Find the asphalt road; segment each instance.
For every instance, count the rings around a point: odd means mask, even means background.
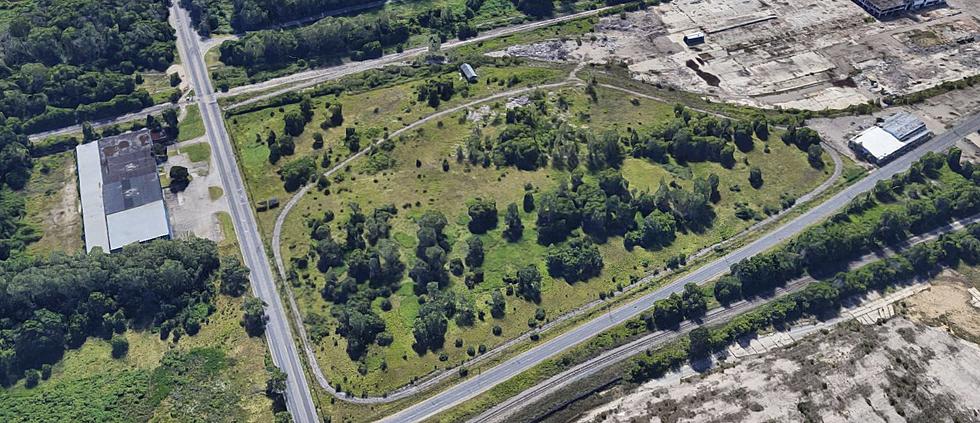
[[[286,395],[287,407],[295,422],[311,423],[319,421],[300,357],[292,338],[288,320],[280,298],[276,290],[275,282],[236,160],[233,148],[217,103],[200,48],[198,35],[190,26],[190,20],[186,11],[178,7],[175,2],[171,9],[173,23],[177,31],[178,47],[202,114],[207,136],[230,208],[230,212],[246,266],[251,270],[250,277],[253,294],[267,304],[266,313],[269,318],[265,333],[273,362],[288,375]]]
[[[928,141],[924,144],[884,166],[788,223],[764,235],[757,240],[679,278],[661,288],[570,330],[480,374],[382,420],[386,422],[417,422],[449,409],[509,379],[558,354],[634,317],[653,306],[656,301],[682,291],[685,284],[692,283],[703,284],[727,272],[731,264],[765,251],[797,234],[805,228],[830,216],[862,193],[870,191],[878,181],[888,178],[907,169],[912,163],[930,151],[943,151],[953,146],[960,139],[980,129],[980,113],[969,116],[954,127]]]

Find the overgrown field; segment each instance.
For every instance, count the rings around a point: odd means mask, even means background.
[[[493,103],[429,123],[352,165],[350,172],[334,177],[303,198],[284,228],[283,252],[294,278],[293,285],[310,332],[316,339],[319,363],[333,384],[354,394],[381,394],[437,370],[453,366],[612,291],[652,271],[681,264],[683,257],[734,235],[768,214],[782,209],[826,179],[831,169],[815,169],[800,148],[780,141],[778,133],[770,134],[766,143],[748,131],[755,147],[713,160],[691,155],[682,163],[673,155],[657,156],[629,136],[657,132],[691,113],[654,101],[629,98],[619,92],[591,87],[570,87]],[[656,240],[610,227],[599,237],[588,216],[581,230],[569,220],[569,241],[542,239],[540,208],[522,206],[528,192],[534,201],[580,186],[591,187],[610,181],[620,184],[618,195],[635,200],[659,192],[673,192],[675,202],[684,202],[715,181],[713,199],[705,215],[676,222],[677,232]],[[320,225],[342,246],[351,235],[351,204],[359,204],[358,220],[367,216],[368,240],[380,217],[389,235],[377,243],[381,251],[395,246],[407,271],[379,285],[376,280],[339,300],[351,270],[349,263],[321,272],[322,242],[310,238]],[[556,132],[566,131],[580,149],[575,180],[569,182],[571,166],[528,166],[520,160],[522,145],[504,148],[513,129],[528,130],[537,142],[552,143]],[[414,279],[424,280],[414,258],[420,245],[416,233],[431,211],[441,212],[447,220],[438,241],[451,270],[437,285],[421,286]],[[634,154],[617,165],[599,165],[592,171],[592,148],[585,145],[599,143],[610,135]],[[549,255],[568,260],[582,244],[594,245],[602,264],[572,271],[545,264]],[[500,222],[473,236],[473,205],[493,203]],[[363,316],[379,332],[368,336],[387,346],[365,345],[347,326]],[[511,241],[505,212],[515,202],[524,234]],[[451,301],[457,318],[430,319],[433,304],[447,305]],[[470,264],[471,238],[481,239],[483,263]],[[478,128],[480,142],[497,143],[488,150],[473,146],[473,134]],[[365,310],[358,299],[361,292],[376,292]],[[755,186],[749,180],[755,168],[765,181]],[[420,340],[443,326],[444,335]],[[388,268],[387,252],[382,251],[382,272]],[[610,195],[605,197],[607,214],[613,208]],[[617,223],[632,228],[629,217]],[[568,153],[545,152],[552,158]],[[554,132],[534,133],[550,126]],[[472,159],[482,153],[493,158]]]
[[[68,351],[63,359],[54,366],[50,378],[29,389],[22,382],[12,388],[0,389],[0,420],[9,421],[191,421],[246,421],[263,422],[272,420],[271,402],[265,395],[266,374],[264,358],[267,354],[262,338],[249,338],[240,326],[241,299],[222,297],[217,299],[217,310],[196,336],[183,336],[177,344],[160,340],[156,333],[130,331],[125,335],[130,345],[127,357],[120,359],[111,359],[110,342],[100,339],[91,339],[78,349]]]
[[[435,112],[497,93],[561,80],[567,73],[566,69],[528,66],[499,68],[487,66],[480,69],[482,79],[492,81],[464,87],[456,72],[440,75],[432,80],[446,81],[459,87],[452,97],[432,107],[418,100],[417,88],[426,79],[418,79],[364,92],[344,92],[339,95],[326,95],[311,98],[308,104],[312,113],[303,125],[300,134],[290,136],[285,129],[284,116],[303,112],[304,104],[293,104],[280,107],[272,107],[233,116],[228,119],[232,137],[251,197],[258,202],[274,197],[285,203],[297,187],[287,190],[281,172],[285,166],[310,160],[322,170],[349,156],[351,145],[345,142],[347,129],[353,129],[359,139],[357,147],[365,147],[385,134],[399,129]],[[260,227],[266,235],[271,235],[275,212],[258,213]],[[270,149],[275,143],[281,157],[271,164]],[[335,114],[332,105],[338,112],[337,123],[332,122]],[[292,148],[293,154],[285,154],[288,148]],[[287,141],[292,147],[282,148]]]

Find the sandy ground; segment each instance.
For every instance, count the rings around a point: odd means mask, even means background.
[[[546,61],[625,62],[637,79],[703,93],[720,100],[760,106],[817,110],[844,107],[876,100],[886,94],[905,94],[980,72],[980,41],[964,42],[980,34],[980,10],[973,0],[951,0],[949,6],[920,12],[886,22],[876,21],[851,0],[764,1],[760,0],[676,0],[642,11],[601,18],[594,34],[571,40],[552,40],[530,45],[516,46],[491,54],[528,57]],[[683,36],[694,32],[707,32],[706,43],[694,46],[684,45]]]
[[[863,325],[853,322],[840,326],[826,334],[811,336],[791,347],[774,351],[704,375],[632,395],[612,407],[590,413],[580,422],[711,422],[730,421],[763,422],[772,421],[879,422],[928,421],[977,421],[980,417],[980,390],[980,368],[974,364],[980,359],[980,349],[939,330],[898,317],[879,325]]]
[[[945,330],[956,336],[976,342],[980,342],[980,311],[970,304],[971,297],[968,288],[980,285],[980,281],[954,271],[946,271],[935,280],[931,289],[912,297],[905,302],[907,313],[911,319]]]
[[[178,193],[173,193],[168,190],[163,191],[174,234],[178,238],[186,237],[192,234],[198,237],[210,239],[217,242],[222,240],[224,236],[216,213],[228,211],[227,197],[223,195],[216,200],[211,200],[209,190],[211,186],[221,187],[220,176],[215,172],[209,172],[213,166],[214,154],[208,162],[192,163],[186,154],[177,154],[170,157],[163,169],[165,174],[169,174],[170,168],[176,165],[187,167],[191,175],[192,179],[186,190]],[[202,137],[179,144],[183,146],[208,141]],[[177,147],[171,145],[170,150]]]

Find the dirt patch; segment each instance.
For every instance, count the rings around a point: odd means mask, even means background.
[[[894,95],[906,94],[980,73],[980,43],[974,39],[980,28],[979,10],[967,2],[950,1],[948,6],[884,21],[875,20],[851,0],[809,0],[774,2],[759,0],[675,0],[642,10],[601,18],[591,35],[573,40],[554,40],[509,48],[492,55],[518,56],[548,61],[626,64],[636,79],[702,93],[718,100],[758,106],[815,110],[843,108]],[[683,37],[696,32],[706,33],[705,42],[687,46]]]
[[[895,318],[880,325],[843,324],[824,334],[813,335],[792,346],[677,382],[654,381],[640,388],[637,392],[591,412],[581,418],[580,422],[683,422],[852,421],[875,422],[928,421],[977,421],[980,417],[980,393],[976,388],[980,383],[980,368],[974,365],[980,358],[980,348],[951,336],[944,331],[901,318]]]
[[[81,217],[75,162],[73,153],[63,153],[58,155],[44,158],[36,166],[38,170],[31,180],[27,188],[28,202],[28,220],[42,231],[42,239],[28,247],[30,251],[43,254],[52,251],[61,251],[74,252],[82,248]]]
[[[980,342],[980,311],[970,304],[971,296],[968,289],[977,283],[963,274],[955,271],[947,270],[934,281],[931,289],[922,292],[911,297],[905,301],[906,313],[912,320],[947,330],[956,336],[975,342]]]

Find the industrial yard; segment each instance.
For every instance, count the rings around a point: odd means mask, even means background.
[[[592,37],[573,40],[555,40],[533,45],[516,46],[493,53],[555,61],[624,62],[636,79],[702,93],[712,99],[756,106],[815,110],[843,108],[891,96],[904,95],[980,73],[980,11],[963,0],[953,0],[947,5],[907,13],[880,22],[851,0],[780,2],[717,0],[679,0],[639,11],[601,18]],[[685,43],[685,35],[704,34],[703,42]]]

